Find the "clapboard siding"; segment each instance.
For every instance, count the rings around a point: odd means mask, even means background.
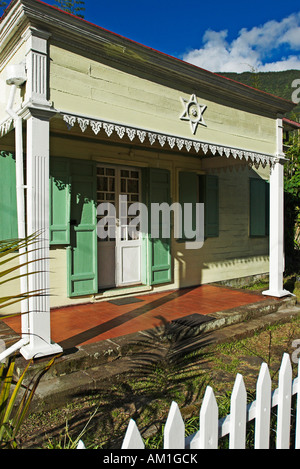
[[[228,102],[214,101],[214,97],[204,93],[201,89],[195,91],[190,88],[178,89],[175,78],[173,84],[171,77],[168,83],[159,83],[155,77],[142,77],[135,74],[134,70],[121,70],[113,66],[109,66],[52,45],[50,49],[50,96],[56,108],[71,112],[87,115],[123,123],[144,128],[182,136],[188,138],[192,136],[189,124],[178,119],[183,111],[180,96],[188,99],[192,93],[196,92],[199,102],[208,105],[204,115],[207,126],[199,126],[195,138],[214,143],[244,148],[249,150],[270,153],[275,153],[275,123],[274,119],[251,113],[239,108],[235,108]]]

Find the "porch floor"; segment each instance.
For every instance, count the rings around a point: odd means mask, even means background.
[[[51,337],[53,341],[59,344],[65,349],[76,347],[118,337],[153,328],[160,325],[165,321],[169,322],[179,318],[197,313],[203,315],[212,315],[217,312],[224,311],[259,302],[267,301],[267,298],[260,293],[246,291],[214,285],[202,285],[202,286],[158,293],[153,293],[86,304],[53,309],[51,311]],[[5,323],[16,333],[20,333],[20,317],[6,319]]]

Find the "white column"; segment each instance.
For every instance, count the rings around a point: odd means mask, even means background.
[[[30,294],[38,294],[29,298],[29,306],[28,321],[22,324],[22,337],[29,337],[29,344],[22,347],[20,351],[26,359],[37,358],[62,352],[61,347],[51,342],[50,305],[49,296],[50,292],[49,265],[50,248],[49,237],[49,172],[50,150],[50,120],[54,112],[51,108],[51,103],[47,100],[48,94],[48,66],[49,62],[47,42],[49,38],[49,33],[41,31],[30,26],[23,36],[26,41],[26,66],[28,78],[26,85],[26,91],[22,117],[26,120],[27,130],[26,172],[27,178],[27,235],[37,234],[37,242],[29,247],[28,254],[29,265],[28,270],[28,290]]]
[[[29,311],[28,330],[25,335],[29,335],[29,344],[21,348],[22,355],[27,359],[49,355],[61,352],[61,347],[51,342],[50,307],[49,296],[50,292],[49,267],[50,247],[49,240],[49,126],[49,120],[52,113],[34,109],[27,118],[27,235],[37,234],[37,242],[30,247],[28,255],[29,265],[28,288],[29,292],[37,292],[37,296],[29,297]]]
[[[277,152],[274,165],[271,169],[270,176],[270,214],[269,237],[269,289],[262,294],[277,297],[281,297],[292,294],[283,288],[284,258],[284,164],[285,160],[283,150],[283,133],[282,118],[277,118]]]
[[[48,100],[48,69],[49,65],[48,48],[48,41],[51,35],[48,32],[40,30],[34,27],[29,27],[22,36],[26,42],[26,51],[25,55],[27,74],[27,78],[24,108],[27,105],[49,108],[51,104]]]

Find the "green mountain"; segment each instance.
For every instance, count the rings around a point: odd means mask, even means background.
[[[300,88],[299,83],[296,88],[292,86],[293,81],[297,79],[300,80],[300,70],[286,70],[288,71],[270,72],[254,72],[232,73],[221,73],[220,75],[224,76],[249,86],[260,89],[269,93],[291,101],[292,101],[292,94],[295,90]],[[290,118],[299,121],[300,119],[300,104],[299,102],[292,112],[287,116]],[[300,91],[297,96],[300,97]]]

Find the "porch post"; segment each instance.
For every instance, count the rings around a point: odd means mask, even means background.
[[[281,297],[292,294],[283,288],[284,256],[284,164],[285,160],[283,150],[283,129],[282,118],[277,118],[277,152],[274,165],[271,169],[270,176],[270,214],[269,237],[269,289],[263,292],[263,294],[275,297]]]
[[[26,359],[37,358],[62,352],[61,347],[51,342],[50,311],[49,290],[50,292],[49,267],[50,244],[49,237],[49,171],[50,149],[50,119],[53,115],[51,104],[47,101],[48,87],[48,51],[47,42],[49,34],[30,27],[25,34],[27,47],[26,54],[26,64],[28,79],[26,85],[25,102],[23,106],[23,117],[26,121],[27,131],[26,171],[27,175],[27,235],[37,234],[37,241],[28,248],[28,293],[36,292],[37,296],[29,298],[29,309],[27,325],[27,330],[24,330],[26,326],[22,325],[22,336],[29,339],[29,343],[19,350]]]
[[[29,247],[28,258],[29,263],[28,270],[28,292],[38,292],[38,296],[29,297],[29,321],[27,334],[23,331],[23,337],[28,334],[29,343],[20,350],[23,356],[27,359],[50,355],[61,352],[61,347],[51,343],[50,318],[50,306],[49,295],[50,287],[49,274],[50,270],[49,265],[50,248],[49,239],[49,124],[51,112],[32,110],[27,120],[27,230],[28,236],[37,233],[37,241]]]

